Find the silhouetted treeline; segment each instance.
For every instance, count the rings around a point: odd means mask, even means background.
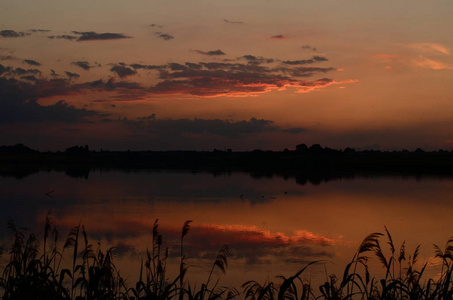
[[[90,169],[176,169],[199,170],[216,172],[235,171],[243,171],[253,173],[265,173],[286,175],[298,177],[300,182],[309,181],[319,182],[329,178],[339,178],[356,174],[401,174],[453,176],[453,152],[444,150],[430,151],[416,150],[388,151],[366,150],[358,151],[352,148],[338,150],[315,144],[309,147],[304,144],[298,144],[294,150],[272,151],[257,150],[242,152],[235,152],[230,149],[207,151],[91,151],[87,145],[70,147],[63,152],[38,152],[23,145],[7,146],[0,147],[0,175],[12,176],[17,170],[17,177],[23,177],[27,169],[32,173],[38,170],[52,170],[63,171],[70,176],[87,178]]]
[[[38,151],[30,149],[30,148],[25,146],[22,144],[17,144],[13,146],[0,146],[0,153],[22,154],[31,153],[37,153]]]

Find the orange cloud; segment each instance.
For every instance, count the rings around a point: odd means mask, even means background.
[[[355,83],[359,81],[358,79],[349,79],[341,81],[330,80],[326,80],[323,79],[312,82],[307,82],[296,87],[298,87],[297,93],[307,93],[324,88],[325,88],[332,85],[344,84],[351,83]]]
[[[293,235],[289,235],[279,232],[272,232],[269,230],[263,230],[256,226],[236,225],[221,225],[208,224],[197,226],[197,229],[205,234],[211,234],[214,236],[221,236],[223,240],[227,241],[230,237],[232,239],[231,243],[248,243],[252,244],[256,243],[263,244],[286,245],[300,243],[309,243],[327,246],[327,245],[331,245],[335,242],[332,239],[303,230],[297,230]]]
[[[453,64],[443,63],[445,62],[438,61],[424,57],[423,55],[420,55],[419,59],[414,61],[414,64],[417,66],[434,70],[453,70]]]
[[[451,54],[450,53],[450,52],[444,45],[436,43],[417,43],[413,44],[410,44],[409,47],[420,51],[426,53],[432,53],[430,54],[441,53],[447,55]]]

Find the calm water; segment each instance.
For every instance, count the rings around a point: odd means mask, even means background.
[[[448,238],[453,236],[453,180],[444,178],[386,177],[360,178],[330,181],[315,185],[310,183],[298,184],[294,178],[270,177],[259,177],[244,173],[221,174],[182,172],[150,172],[146,171],[128,172],[115,171],[103,172],[98,171],[89,173],[88,178],[74,178],[58,172],[40,172],[21,179],[0,176],[1,209],[0,214],[0,242],[8,247],[12,241],[6,226],[7,219],[13,219],[18,226],[25,226],[42,235],[44,220],[49,211],[60,229],[63,242],[69,230],[81,222],[89,234],[91,243],[104,249],[114,246],[116,264],[122,274],[132,283],[137,278],[141,256],[150,247],[153,222],[159,218],[159,228],[165,244],[169,248],[173,271],[179,260],[179,240],[183,223],[187,220],[194,220],[185,241],[186,258],[190,267],[188,275],[193,281],[205,280],[217,253],[223,244],[227,244],[232,254],[226,275],[220,276],[221,284],[238,286],[247,280],[275,280],[276,274],[291,275],[307,263],[314,260],[323,260],[322,264],[312,267],[306,275],[314,280],[323,280],[327,274],[336,273],[339,277],[363,238],[371,232],[384,232],[384,224],[388,228],[397,247],[406,240],[406,248],[410,253],[421,243],[422,261],[429,260],[428,270],[433,277],[437,271],[432,243],[443,247]],[[377,266],[372,273],[379,278],[385,271]],[[387,250],[386,239],[381,242]]]

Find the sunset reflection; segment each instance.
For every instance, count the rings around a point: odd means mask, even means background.
[[[451,180],[388,177],[330,181],[318,185],[297,183],[295,177],[283,178],[276,176],[253,177],[245,173],[234,173],[227,176],[213,176],[209,173],[173,172],[111,172],[103,173],[91,172],[87,180],[72,178],[56,173],[39,173],[20,180],[3,178],[2,190],[15,200],[2,213],[4,221],[12,217],[19,224],[30,227],[39,233],[49,209],[63,239],[69,230],[81,222],[88,233],[92,244],[100,243],[103,248],[115,247],[119,266],[133,278],[133,268],[138,268],[144,252],[151,247],[153,224],[158,218],[159,231],[163,238],[163,247],[168,247],[170,259],[177,265],[180,252],[181,227],[186,220],[194,220],[184,242],[185,253],[195,277],[208,270],[222,245],[228,245],[231,251],[229,270],[225,276],[237,284],[250,278],[259,279],[271,278],[281,272],[291,273],[310,261],[321,260],[325,266],[312,267],[311,277],[325,278],[325,271],[338,274],[351,259],[362,239],[371,232],[384,232],[384,225],[389,229],[398,248],[405,240],[408,251],[413,251],[419,243],[423,261],[433,257],[432,243],[443,245],[451,235],[449,214],[453,207],[449,193],[452,187]],[[426,272],[435,272],[435,265],[430,264]],[[52,191],[52,199],[43,191]],[[376,263],[376,272],[383,272]],[[3,228],[3,236],[8,234]]]

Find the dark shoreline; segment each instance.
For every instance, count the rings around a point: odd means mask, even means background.
[[[322,148],[312,152],[309,148],[303,151],[263,151],[239,152],[215,150],[211,152],[183,151],[91,151],[83,147],[73,147],[73,151],[59,152],[15,151],[0,151],[0,176],[11,176],[19,178],[42,171],[61,171],[72,177],[87,177],[90,171],[99,170],[103,171],[116,170],[124,171],[137,170],[187,170],[197,172],[210,172],[214,174],[223,174],[231,172],[244,172],[254,174],[258,176],[271,176],[296,177],[297,181],[302,183],[307,181],[318,182],[357,176],[416,176],[453,177],[453,153],[445,151],[429,152],[418,151],[412,152],[407,151],[395,152],[367,151],[345,151]]]

